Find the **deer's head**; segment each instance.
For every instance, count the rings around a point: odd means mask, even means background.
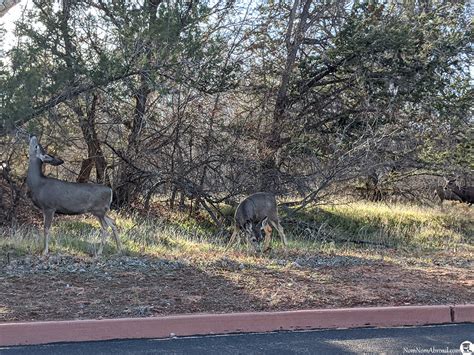
[[[52,164],[50,165],[56,166],[60,165],[64,163],[64,161],[51,155],[46,152],[44,148],[40,145],[36,136],[32,136],[30,137],[29,148],[29,153],[30,159],[32,158],[36,158],[40,159],[43,163]]]
[[[249,240],[252,245],[256,250],[259,249],[260,242],[264,240],[266,235],[272,234],[272,229],[268,221],[268,217],[266,217],[258,223],[253,223],[249,220],[245,225],[245,230],[249,236]]]
[[[456,178],[452,179],[446,179],[445,177],[445,181],[444,190],[455,190],[459,188],[456,182],[457,179]]]

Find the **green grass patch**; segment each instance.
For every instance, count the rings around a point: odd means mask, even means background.
[[[452,205],[442,208],[392,204],[359,202],[349,204],[313,207],[297,211],[291,210],[281,211],[282,223],[290,243],[289,251],[292,256],[310,253],[320,253],[328,255],[351,255],[371,258],[375,255],[397,253],[431,260],[435,253],[448,253],[462,257],[471,256],[474,251],[473,243],[474,227],[473,211],[461,205]],[[125,254],[135,256],[153,256],[175,259],[212,260],[225,257],[236,258],[245,263],[257,263],[263,260],[283,258],[280,238],[274,233],[272,253],[255,257],[247,255],[245,245],[225,251],[225,245],[231,233],[231,228],[219,231],[204,214],[192,219],[187,213],[172,212],[166,218],[158,219],[145,218],[138,215],[115,215]],[[65,253],[79,256],[94,255],[99,245],[100,239],[99,223],[92,217],[55,218],[51,232],[50,249],[52,253]],[[43,245],[42,231],[32,227],[23,227],[16,230],[0,229],[0,253],[4,255],[40,253]],[[117,251],[113,239],[109,237],[104,248],[104,255],[113,255]],[[227,212],[232,213],[230,207]]]
[[[306,240],[316,242],[332,241],[336,243],[349,242],[372,245],[378,245],[393,248],[410,249],[414,248],[431,249],[448,248],[463,244],[473,244],[474,224],[472,212],[463,206],[449,206],[453,208],[443,210],[433,207],[422,207],[409,205],[359,202],[349,204],[317,207],[295,212],[290,210],[286,217],[289,222],[289,233],[295,239]]]

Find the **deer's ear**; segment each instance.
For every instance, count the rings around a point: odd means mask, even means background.
[[[40,151],[37,155],[40,160],[44,163],[50,163],[52,161],[53,157],[45,153]]]
[[[266,227],[268,224],[268,216],[266,217],[262,220],[262,227]]]
[[[64,162],[63,160],[56,158],[48,154],[42,154],[38,157],[45,163],[46,163],[56,166],[63,164]]]

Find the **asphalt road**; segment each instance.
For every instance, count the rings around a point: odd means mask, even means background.
[[[95,354],[213,354],[344,354],[356,354],[365,353],[388,354],[447,353],[461,354],[459,345],[466,340],[474,343],[474,324],[376,329],[372,328],[341,330],[328,330],[297,332],[284,332],[260,334],[245,334],[220,336],[193,337],[158,340],[126,340],[95,342],[65,343],[47,345],[0,348],[0,354],[12,355],[17,354],[61,354],[73,355],[82,354],[86,355]]]

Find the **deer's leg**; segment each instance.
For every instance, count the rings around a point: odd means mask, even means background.
[[[101,226],[101,240],[98,251],[97,251],[96,255],[99,256],[102,254],[104,245],[105,245],[106,240],[107,236],[107,229],[108,225],[106,221],[104,216],[96,216]]]
[[[285,236],[283,228],[278,220],[276,222],[274,221],[270,221],[270,222],[276,229],[281,238],[282,242],[286,248],[288,244],[287,241],[286,236]]]
[[[47,255],[49,251],[49,233],[55,211],[53,210],[45,210],[44,212],[43,210],[44,224],[44,244],[43,255]]]
[[[231,237],[228,243],[227,244],[226,250],[231,247],[233,243],[237,240],[237,244],[240,244],[240,231],[238,227],[236,226],[234,226],[234,229]]]
[[[270,245],[272,236],[272,228],[270,224],[266,224],[264,228],[264,232],[265,236],[264,241],[264,245],[263,252],[265,252],[271,249]]]
[[[265,252],[269,250],[270,249],[271,237],[271,231],[269,232],[266,231],[265,234],[264,242],[264,246],[263,251]]]
[[[122,252],[122,245],[119,236],[117,228],[115,222],[112,218],[105,215],[104,218],[106,223],[112,230],[112,234],[116,243],[118,251],[121,252]]]

